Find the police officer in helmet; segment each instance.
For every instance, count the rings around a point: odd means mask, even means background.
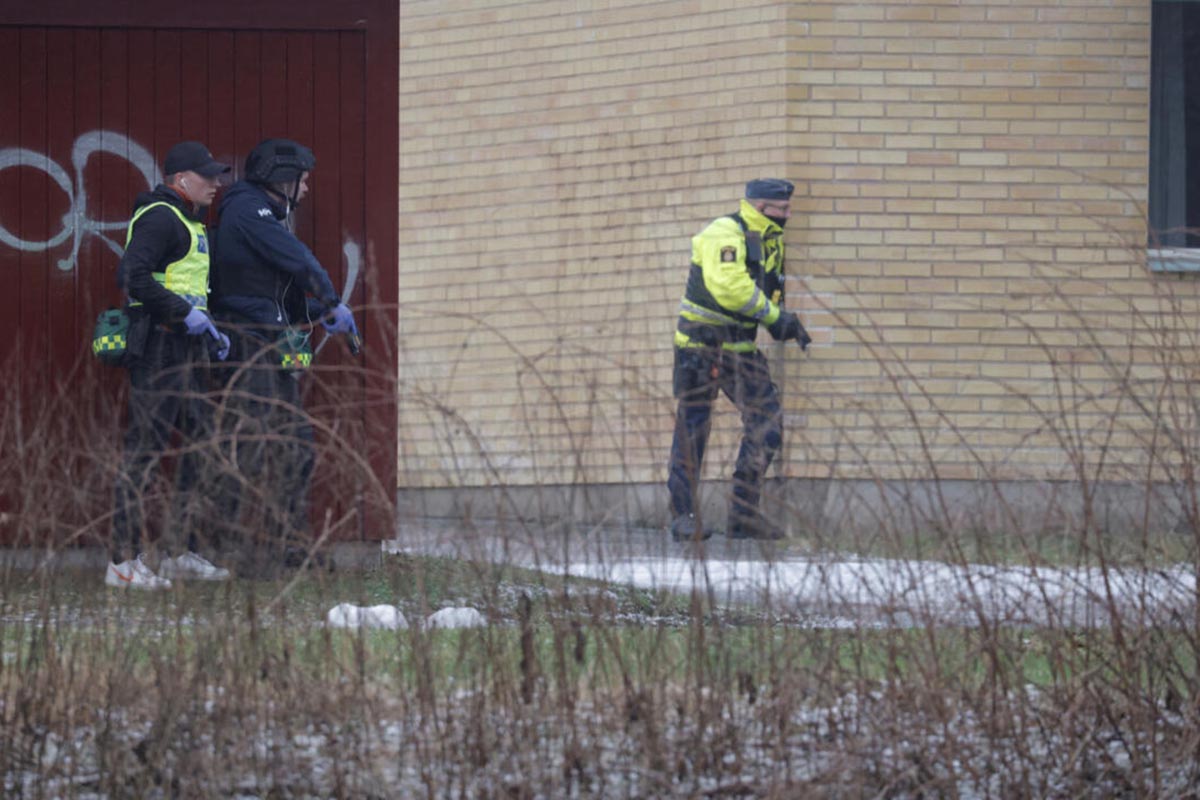
[[[216,317],[233,331],[232,375],[229,422],[237,443],[236,462],[241,471],[242,491],[250,487],[267,497],[268,503],[242,504],[232,493],[228,511],[232,523],[240,510],[263,515],[244,524],[255,536],[255,560],[281,558],[285,564],[304,560],[308,526],[308,492],[315,457],[312,427],[303,409],[298,375],[311,361],[310,335],[318,321],[330,333],[358,334],[352,311],[340,300],[329,275],[309,248],[294,235],[293,214],[308,193],[308,179],[317,161],[309,148],[288,139],[266,139],[247,155],[242,179],[229,188],[221,200],[215,235],[213,305]]]

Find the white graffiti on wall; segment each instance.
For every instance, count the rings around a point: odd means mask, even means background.
[[[66,193],[70,201],[69,209],[62,219],[62,229],[43,242],[21,239],[0,225],[0,243],[22,251],[40,252],[57,246],[72,238],[72,248],[69,256],[58,261],[57,268],[66,271],[75,267],[81,243],[85,236],[96,235],[119,257],[123,252],[123,246],[105,235],[105,231],[125,231],[129,218],[117,221],[96,220],[88,216],[87,195],[84,185],[84,169],[91,156],[100,153],[109,153],[127,160],[144,178],[149,190],[161,181],[161,176],[152,154],[143,147],[120,133],[100,130],[82,134],[75,140],[71,159],[75,177],[74,186],[64,168],[46,155],[24,148],[9,148],[0,150],[0,171],[16,167],[26,167],[42,171]]]
[[[62,229],[45,241],[33,241],[20,238],[0,224],[0,243],[21,251],[40,252],[59,246],[70,238],[73,244],[68,257],[57,260],[59,270],[68,271],[75,268],[82,240],[89,235],[97,236],[118,258],[124,253],[122,242],[130,219],[111,221],[96,220],[88,216],[87,195],[84,183],[85,166],[94,154],[107,153],[123,158],[144,178],[147,189],[151,189],[163,180],[152,153],[121,133],[99,130],[81,134],[73,144],[71,160],[75,178],[74,186],[64,168],[44,154],[24,148],[0,148],[0,172],[8,168],[25,167],[43,171],[70,199],[69,209],[62,219]],[[347,275],[357,279],[360,246],[351,239],[345,239],[342,251],[348,266],[354,262]],[[121,231],[120,243],[105,235],[105,231]],[[354,280],[350,279],[347,293],[353,288]]]

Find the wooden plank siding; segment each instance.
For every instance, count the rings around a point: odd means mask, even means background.
[[[6,397],[23,397],[31,409],[55,397],[102,413],[100,418],[72,412],[82,426],[108,426],[78,435],[118,441],[125,373],[97,367],[89,352],[91,325],[100,309],[121,302],[114,278],[135,196],[160,178],[162,159],[173,143],[200,139],[239,176],[247,153],[264,138],[287,137],[311,146],[318,157],[309,198],[296,213],[296,232],[328,270],[339,292],[345,280],[345,248],[367,255],[353,300],[367,347],[356,361],[336,342],[323,350],[308,390],[319,415],[318,430],[352,437],[351,447],[374,466],[373,479],[393,493],[396,485],[396,319],[398,7],[378,0],[339,3],[266,1],[249,4],[223,0],[183,10],[139,1],[101,10],[83,2],[53,0],[7,11],[0,23],[0,190],[0,271],[11,287],[0,298],[7,336],[0,337],[0,364],[11,364],[20,379],[4,386]],[[358,488],[344,484],[314,496],[314,531],[329,510],[337,518],[350,510]],[[361,512],[352,538],[382,539],[394,534],[390,504]],[[93,508],[77,514],[103,517],[111,500],[111,476],[95,477]],[[15,498],[0,496],[0,537],[17,510]],[[368,396],[367,370],[390,391]],[[363,306],[370,297],[374,304],[367,319]],[[215,225],[216,203],[207,222]]]

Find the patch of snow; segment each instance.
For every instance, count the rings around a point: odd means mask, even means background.
[[[1153,570],[1015,567],[881,559],[843,560],[798,559],[786,560],[702,560],[674,557],[630,559],[605,563],[575,562],[562,567],[565,574],[660,590],[679,592],[703,591],[719,601],[769,602],[777,607],[808,610],[875,609],[893,615],[902,612],[945,621],[1000,620],[1016,624],[1101,624],[1115,612],[1143,614],[1152,619],[1189,608],[1197,586],[1194,573],[1187,566]]]
[[[404,615],[398,607],[386,604],[364,607],[348,603],[342,603],[332,608],[328,613],[326,618],[329,625],[333,627],[344,628],[395,629],[407,627],[408,623]]]
[[[603,531],[602,535],[568,536],[547,547],[547,540],[527,540],[507,529],[473,528],[468,536],[451,524],[442,529],[429,526],[406,529],[401,537],[382,544],[384,553],[415,553],[508,564],[542,572],[672,593],[702,592],[716,606],[757,605],[811,627],[911,627],[930,623],[1031,625],[1104,626],[1117,614],[1138,624],[1161,624],[1190,619],[1196,602],[1196,574],[1191,565],[1142,568],[1015,566],[856,557],[845,553],[797,553],[718,539],[698,549],[670,545],[658,531]]]
[[[447,607],[439,610],[428,617],[426,625],[430,628],[456,628],[483,627],[487,625],[487,621],[483,614],[473,607]]]

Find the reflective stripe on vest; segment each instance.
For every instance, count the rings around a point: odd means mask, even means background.
[[[182,221],[190,236],[190,247],[182,258],[167,265],[165,271],[152,273],[153,278],[168,290],[178,295],[198,309],[207,310],[208,283],[210,263],[209,248],[204,223],[187,219],[181,211],[169,203],[160,201],[141,207],[130,220],[125,245],[127,249],[132,238],[134,225],[141,216],[149,210],[159,205],[168,208]],[[130,306],[142,305],[139,301],[131,301]]]
[[[765,284],[779,282],[782,260],[782,243],[779,232],[769,236],[770,247],[766,247],[762,232],[751,230],[739,212],[725,217],[735,222],[743,234],[746,250],[744,266],[754,285],[750,298],[738,309],[724,309],[706,288],[702,264],[694,262],[690,265],[688,280],[680,307],[674,342],[676,347],[720,347],[727,351],[752,352],[757,349],[756,341],[758,324],[772,314],[781,297],[779,291],[763,300],[769,290]]]

